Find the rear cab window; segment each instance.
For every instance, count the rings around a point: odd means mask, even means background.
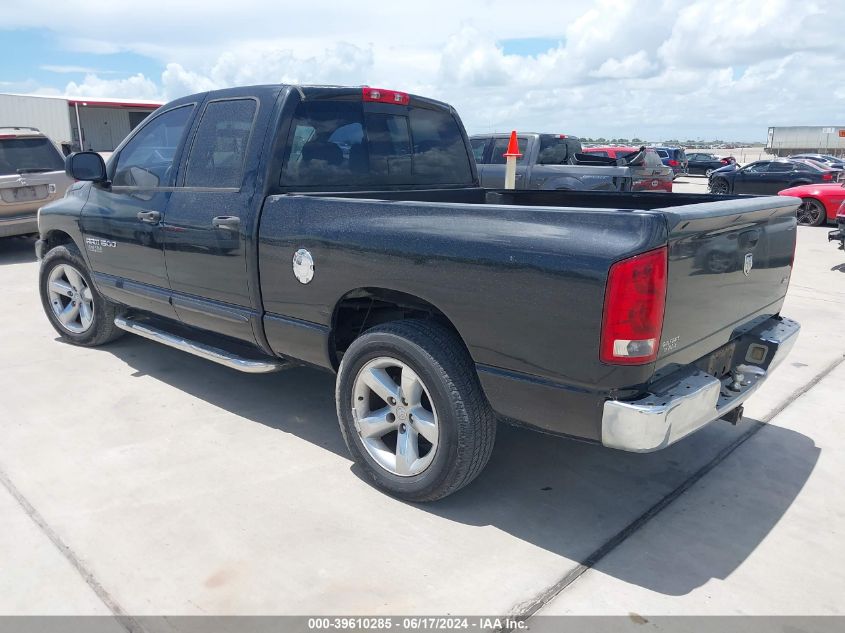
[[[473,180],[470,159],[460,126],[449,110],[416,105],[364,104],[360,98],[343,97],[302,101],[297,106],[285,153],[280,185],[287,188],[313,188],[377,187],[381,185],[455,185],[472,186]]]
[[[506,164],[506,158],[504,155],[507,151],[509,143],[509,137],[504,137],[500,138],[495,138],[490,155],[489,164]],[[526,153],[528,142],[527,137],[518,137],[517,141],[518,145],[518,151],[522,155],[516,158],[517,165],[526,161]]]
[[[43,136],[30,137],[20,136],[14,136],[9,138],[0,138],[0,175],[11,175],[43,172],[60,171],[64,170],[64,160],[59,152],[49,139]]]
[[[537,160],[537,164],[558,165],[571,164],[575,154],[582,152],[582,147],[579,139],[565,135],[552,135],[544,134],[540,136],[540,143],[539,152]],[[606,152],[600,155],[607,156]]]

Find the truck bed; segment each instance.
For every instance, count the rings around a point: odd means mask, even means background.
[[[336,306],[349,296],[370,291],[360,283],[366,277],[368,287],[403,293],[425,301],[454,324],[470,351],[495,410],[549,430],[559,429],[563,409],[576,412],[572,435],[597,438],[600,403],[607,398],[637,398],[661,374],[674,367],[699,361],[780,311],[791,271],[797,200],[781,197],[733,197],[687,194],[489,190],[474,188],[270,196],[263,207],[258,237],[260,271],[267,337],[275,352],[297,356],[304,348],[322,351],[306,360],[328,367],[337,364],[330,335]],[[605,287],[610,267],[617,261],[664,246],[668,246],[668,288],[660,350],[656,363],[624,366],[603,364],[598,355]],[[289,252],[308,248],[315,260],[315,281],[303,286],[290,275]],[[752,252],[753,266],[745,275],[746,253]],[[521,381],[520,390],[508,389],[509,382]]]

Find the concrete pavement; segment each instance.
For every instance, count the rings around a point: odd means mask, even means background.
[[[9,308],[0,314],[4,339],[0,354],[5,390],[0,407],[0,517],[2,521],[0,613],[98,613],[108,610],[132,614],[525,613],[547,605],[548,612],[674,612],[682,607],[705,612],[735,612],[732,594],[751,595],[754,585],[778,587],[742,604],[745,612],[763,613],[805,606],[808,612],[833,612],[828,597],[845,592],[834,542],[843,530],[842,497],[823,493],[845,474],[841,452],[845,443],[835,424],[819,422],[836,416],[836,365],[845,350],[841,319],[845,305],[845,255],[826,243],[824,229],[801,228],[796,268],[784,313],[802,322],[803,332],[789,359],[745,407],[749,419],[737,427],[719,422],[663,452],[647,455],[628,454],[503,427],[490,465],[476,483],[443,502],[419,506],[398,502],[375,491],[360,478],[345,453],[335,419],[332,376],[303,368],[265,377],[244,375],[128,335],[110,347],[92,350],[61,344],[42,314],[36,291],[37,265],[26,240],[0,241],[0,280]],[[809,547],[815,559],[832,562],[795,582],[791,571]],[[571,584],[565,579],[616,536],[622,543]],[[667,498],[673,500],[641,529],[630,532],[630,525]],[[696,515],[692,523],[678,523],[677,513],[698,494],[702,497],[680,517]],[[747,437],[757,421],[779,413],[768,426]],[[789,587],[795,592],[789,603],[780,598]],[[671,556],[654,543],[671,542]],[[817,522],[810,544],[804,529]],[[691,483],[709,463],[710,472]]]

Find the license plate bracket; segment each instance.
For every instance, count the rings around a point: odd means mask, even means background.
[[[707,373],[718,378],[730,373],[733,363],[733,359],[736,348],[736,343],[732,342],[711,353],[707,360]]]

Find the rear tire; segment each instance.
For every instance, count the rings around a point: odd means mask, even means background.
[[[802,202],[797,211],[798,224],[806,226],[821,226],[826,220],[826,211],[822,203],[815,199],[811,198],[803,198]]]
[[[374,327],[355,340],[344,354],[338,373],[336,392],[337,412],[341,430],[350,454],[375,486],[396,497],[413,502],[433,501],[450,495],[474,480],[487,464],[494,445],[496,426],[495,417],[484,395],[472,360],[457,335],[448,328],[428,321],[405,320]]]
[[[101,295],[92,282],[90,273],[77,247],[73,243],[53,247],[42,259],[39,274],[39,289],[43,308],[48,319],[61,338],[72,344],[89,347],[101,345],[119,338],[124,332],[115,326],[114,320],[118,313],[119,307]]]

